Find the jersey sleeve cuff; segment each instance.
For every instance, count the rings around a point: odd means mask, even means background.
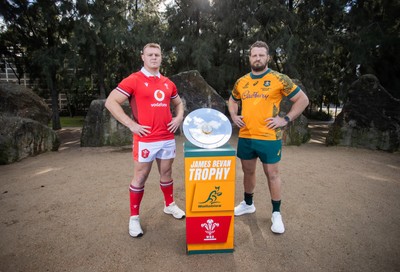
[[[301,90],[300,87],[298,87],[292,92],[291,92],[288,96],[289,99],[293,97]]]
[[[123,90],[119,87],[117,87],[116,90],[118,91],[129,98],[131,95],[125,91]]]
[[[240,101],[240,99],[236,99],[232,94],[231,97],[234,101]]]

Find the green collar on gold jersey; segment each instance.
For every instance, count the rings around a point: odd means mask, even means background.
[[[253,79],[259,79],[263,77],[270,72],[271,72],[271,70],[269,67],[265,72],[259,75],[254,75],[251,71],[250,73],[250,77]]]

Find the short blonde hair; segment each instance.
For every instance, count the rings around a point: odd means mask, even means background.
[[[151,48],[158,48],[161,52],[161,46],[159,44],[155,43],[150,43],[146,44],[143,48],[143,49],[141,53],[143,54],[146,48],[150,47]]]

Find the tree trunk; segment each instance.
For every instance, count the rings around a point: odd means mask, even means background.
[[[275,53],[273,56],[274,63],[275,61],[276,68],[278,72],[282,72],[281,71],[278,58]]]
[[[100,96],[98,97],[101,99],[105,99],[106,97],[105,87],[104,72],[104,66],[101,66],[98,72],[98,84]]]
[[[106,55],[104,47],[100,45],[98,46],[97,47],[97,52],[99,56],[99,60],[95,62],[97,62],[97,70],[98,78],[99,98],[101,99],[105,99],[106,97],[106,93],[105,88],[106,90],[105,83],[105,64],[103,60],[104,60]]]
[[[67,107],[68,113],[70,117],[74,117],[74,112],[73,114],[72,108],[70,96],[68,91],[65,91],[65,93],[67,101]]]
[[[288,8],[291,13],[293,10],[293,0],[289,0],[288,3]]]
[[[50,73],[47,77],[47,82],[49,90],[50,88],[51,94],[52,115],[52,128],[53,130],[57,130],[61,129],[61,125],[59,113],[59,109],[58,92],[55,81],[56,75],[55,77],[55,72],[48,72]]]

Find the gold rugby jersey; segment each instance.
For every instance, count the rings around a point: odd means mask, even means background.
[[[282,139],[282,132],[281,128],[275,129],[268,129],[266,119],[277,116],[280,110],[280,103],[284,95],[290,99],[300,91],[299,87],[293,83],[291,79],[287,76],[270,69],[269,68],[266,72],[260,75],[254,75],[252,72],[247,74],[237,80],[231,94],[232,98],[236,101],[241,101],[241,113],[245,126],[240,129],[239,133],[239,137],[263,140],[278,140]]]

